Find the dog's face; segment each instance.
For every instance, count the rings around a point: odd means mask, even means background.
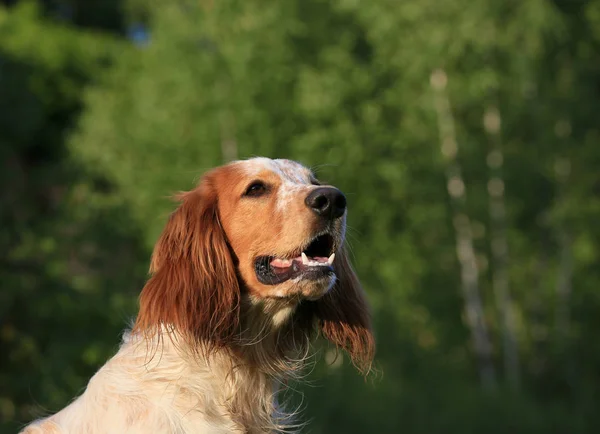
[[[362,367],[369,366],[373,355],[374,345],[367,305],[358,279],[352,268],[344,246],[346,211],[346,199],[338,189],[320,184],[308,169],[293,161],[256,158],[232,163],[206,172],[196,189],[178,195],[181,203],[171,216],[154,249],[151,265],[152,275],[142,292],[135,329],[147,331],[168,324],[197,341],[202,341],[206,348],[232,347],[240,343],[242,330],[251,330],[263,320],[271,318],[274,328],[289,327],[306,336],[316,327],[334,344],[347,350],[355,362]],[[295,333],[287,333],[289,342],[279,341],[281,348],[296,347]],[[259,312],[263,319],[244,314],[243,308]],[[243,316],[248,321],[257,324],[241,324]]]
[[[250,160],[232,163],[216,173],[214,180],[218,196],[219,218],[229,244],[237,260],[238,273],[251,296],[257,298],[295,298],[318,299],[333,287],[336,279],[334,268],[335,254],[344,242],[346,210],[346,200],[342,192],[331,186],[321,185],[312,172],[298,163],[288,160],[270,160],[263,157]]]

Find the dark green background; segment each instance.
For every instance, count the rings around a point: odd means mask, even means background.
[[[350,209],[348,234],[356,267],[372,303],[378,344],[377,372],[365,382],[344,356],[331,364],[331,349],[322,347],[312,372],[290,400],[303,403],[309,433],[511,433],[600,433],[600,266],[600,0],[283,0],[279,1],[181,0],[58,0],[41,2],[0,1],[0,433],[9,433],[33,418],[59,409],[80,392],[93,372],[117,349],[121,333],[136,313],[136,299],[145,279],[150,250],[172,206],[168,194],[191,187],[204,170],[230,159],[259,155],[297,159],[346,192]],[[474,345],[462,285],[465,275],[456,244],[471,239],[473,246],[480,320],[491,352],[483,357]]]

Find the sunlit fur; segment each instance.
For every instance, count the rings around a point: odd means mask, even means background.
[[[374,351],[374,344],[367,307],[359,281],[351,266],[344,244],[345,215],[334,222],[323,223],[305,204],[305,197],[316,187],[313,173],[293,161],[258,158],[233,163],[207,172],[195,189],[178,195],[179,205],[170,218],[154,249],[150,266],[151,276],[140,295],[140,311],[132,331],[126,334],[120,349],[91,379],[85,392],[65,409],[26,428],[24,433],[261,433],[293,430],[293,421],[276,403],[276,396],[288,378],[297,376],[308,356],[311,341],[317,332],[348,353],[356,366],[364,373],[369,371]],[[336,279],[328,281],[292,279],[277,285],[263,285],[256,278],[253,260],[262,255],[289,257],[300,254],[322,230],[328,230],[334,237]],[[248,185],[258,179],[270,185],[268,194],[254,199],[243,197]]]

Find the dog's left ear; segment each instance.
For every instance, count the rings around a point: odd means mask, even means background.
[[[178,332],[204,343],[204,348],[209,350],[230,345],[239,329],[240,292],[235,267],[218,214],[218,197],[210,176],[206,175],[196,189],[179,195],[180,205],[171,215],[154,249],[151,262],[151,276],[140,294],[140,309],[135,326],[135,330],[153,333],[162,325],[174,327]]]
[[[366,374],[370,371],[375,351],[375,343],[371,327],[369,308],[362,288],[357,276],[351,265],[347,251],[344,246],[336,255],[334,266],[337,277],[337,281],[332,289],[316,303],[316,314],[319,321],[319,327],[322,335],[335,345],[345,350],[350,356],[356,367]]]

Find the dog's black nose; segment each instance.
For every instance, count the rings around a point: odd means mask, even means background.
[[[314,190],[306,197],[305,201],[306,205],[314,211],[318,215],[332,220],[340,217],[344,214],[346,207],[346,198],[340,190],[332,187],[322,187]]]

